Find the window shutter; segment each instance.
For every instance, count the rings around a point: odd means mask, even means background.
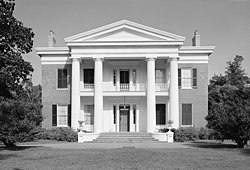
[[[52,105],[52,126],[57,126],[57,105]]]
[[[193,76],[192,83],[193,88],[197,88],[197,69],[195,68],[193,68],[192,73],[192,78]]]
[[[68,126],[71,127],[71,104],[69,104],[68,107]]]
[[[179,67],[178,72],[178,86],[181,87],[181,69]]]

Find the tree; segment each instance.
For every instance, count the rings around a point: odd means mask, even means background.
[[[241,66],[243,59],[244,58],[240,56],[236,56],[234,61],[226,63],[229,65],[226,68],[225,75],[216,75],[211,78],[209,86],[208,103],[208,107],[209,112],[206,118],[208,122],[207,126],[210,128],[215,130],[219,135],[221,139],[231,139],[238,144],[239,147],[244,147],[247,143],[250,138],[250,91],[249,84],[250,80]]]
[[[6,99],[0,103],[0,139],[5,145],[9,147],[14,146],[17,141],[23,141],[27,140],[32,139],[36,131],[36,129],[40,127],[43,119],[41,109],[42,109],[41,92],[41,85],[36,86],[32,86],[31,80],[26,83],[22,86],[24,87],[17,97],[16,95],[17,100],[13,99]]]
[[[22,22],[17,20],[13,15],[15,5],[14,0],[0,0],[0,140],[7,146],[14,146],[17,141],[22,140],[28,135],[37,127],[39,126],[42,120],[41,107],[41,87],[33,87],[30,80],[33,69],[30,63],[23,60],[22,55],[31,52],[33,44],[33,40],[34,34],[31,29],[24,26]]]
[[[33,69],[30,63],[23,60],[21,55],[27,53],[31,52],[33,44],[33,40],[34,34],[31,29],[24,26],[22,22],[17,20],[13,15],[14,7],[15,5],[14,0],[7,0],[9,1],[0,0],[0,59],[0,98],[13,98],[13,94],[22,87],[19,83],[23,80],[27,80],[31,75]]]

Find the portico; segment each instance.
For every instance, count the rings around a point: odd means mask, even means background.
[[[164,96],[169,99],[165,101],[165,105],[169,105],[169,112],[167,120],[171,120],[174,122],[173,127],[179,127],[178,119],[179,120],[178,104],[179,106],[178,95],[178,70],[177,63],[178,57],[174,56],[168,57],[163,60],[161,57],[161,61],[166,61],[165,65],[166,69],[170,70],[169,84],[169,88],[161,89],[163,93],[159,95],[160,91],[156,91],[157,84],[155,81],[155,75],[157,55],[147,55],[144,59],[140,58],[141,62],[145,62],[146,68],[146,80],[144,80],[145,87],[140,90],[136,91],[133,84],[131,75],[133,74],[131,69],[128,70],[130,76],[129,81],[129,86],[127,90],[125,89],[121,90],[123,87],[118,78],[116,86],[120,85],[120,89],[118,91],[114,90],[109,91],[102,87],[105,87],[106,82],[103,81],[104,73],[103,63],[107,60],[108,63],[110,59],[107,57],[93,57],[93,59],[87,59],[89,60],[93,60],[94,66],[94,82],[91,96],[93,96],[94,114],[94,120],[93,131],[96,133],[104,132],[103,125],[103,119],[105,119],[103,112],[103,101],[105,97],[113,97],[120,98],[120,103],[112,101],[111,103],[116,106],[115,110],[116,124],[114,130],[118,132],[121,131],[120,126],[121,108],[123,105],[127,105],[127,111],[129,116],[125,119],[130,119],[128,122],[129,126],[128,131],[140,131],[139,128],[139,115],[138,104],[136,105],[132,103],[127,103],[129,98],[146,98],[146,114],[144,115],[146,118],[146,122],[143,123],[147,125],[145,131],[152,133],[157,131],[156,126],[156,93],[160,96]],[[71,92],[72,98],[72,118],[72,128],[77,128],[78,124],[73,122],[73,121],[78,122],[78,120],[82,120],[84,116],[81,116],[81,105],[80,98],[86,96],[80,89],[80,79],[80,64],[82,69],[84,69],[84,59],[82,58],[72,58],[72,88]],[[135,122],[135,128],[132,129],[132,122]],[[137,108],[134,112],[132,107],[137,107]],[[126,113],[125,110],[122,110],[122,114]],[[123,99],[127,98],[126,104]],[[132,120],[135,118],[135,121]],[[112,79],[109,81],[113,81]]]

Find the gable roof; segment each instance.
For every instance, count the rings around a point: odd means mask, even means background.
[[[104,26],[85,32],[66,38],[65,37],[65,41],[66,43],[93,42],[129,42],[127,41],[134,42],[167,42],[165,41],[174,42],[182,42],[182,44],[185,40],[185,37],[184,37],[167,32],[163,31],[150,27],[140,24],[126,20],[123,20]]]

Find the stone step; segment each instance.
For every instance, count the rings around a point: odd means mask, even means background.
[[[115,139],[113,138],[120,139],[154,139],[150,136],[99,136],[98,139]]]
[[[158,140],[153,138],[150,133],[140,132],[112,132],[110,133],[101,133],[98,138],[92,141],[92,143],[147,143],[158,142]]]
[[[100,136],[151,136],[151,134],[150,133],[146,133],[132,132],[131,133],[127,132],[119,132],[115,133],[114,132],[110,133],[101,133]]]
[[[103,141],[99,140],[95,140],[90,142],[91,143],[155,143],[160,141],[155,140],[157,141],[153,141],[149,140],[151,141],[139,140],[134,140],[128,141],[118,140],[120,141],[116,140],[109,140]]]

